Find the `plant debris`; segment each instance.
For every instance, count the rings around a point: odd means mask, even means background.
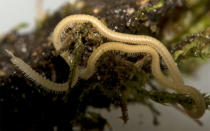
[[[154,124],[159,124],[158,117],[161,112],[156,109],[150,100],[163,104],[180,104],[190,109],[194,103],[192,99],[186,95],[156,90],[154,88],[148,89],[144,87],[152,78],[150,67],[150,61],[146,61],[140,68],[136,68],[132,62],[145,58],[144,54],[134,57],[128,55],[117,53],[108,53],[102,56],[96,65],[97,69],[96,73],[88,80],[79,80],[77,84],[65,94],[56,94],[52,92],[47,92],[31,81],[24,77],[22,73],[12,65],[3,50],[8,49],[12,51],[32,67],[36,71],[53,81],[59,82],[72,81],[77,66],[85,66],[90,53],[101,44],[110,41],[103,37],[93,28],[91,24],[78,24],[73,27],[71,31],[66,34],[66,43],[63,49],[59,52],[55,52],[51,39],[51,33],[58,22],[65,17],[72,14],[88,14],[96,16],[100,19],[110,28],[116,31],[125,33],[150,35],[164,42],[174,57],[180,68],[183,72],[188,73],[196,70],[198,68],[186,68],[192,61],[199,66],[202,62],[197,62],[208,59],[210,51],[209,48],[210,39],[209,24],[209,12],[210,2],[207,0],[190,2],[189,0],[115,0],[111,2],[108,0],[79,0],[73,3],[68,3],[52,14],[47,14],[41,21],[37,21],[36,29],[26,34],[20,34],[19,30],[25,27],[25,24],[21,24],[0,38],[0,86],[1,126],[2,130],[51,130],[55,129],[62,130],[72,130],[77,127],[82,130],[104,130],[105,126],[109,125],[108,121],[99,114],[91,112],[87,109],[90,106],[97,108],[102,108],[109,109],[111,105],[121,108],[122,114],[122,120],[126,123],[129,119],[129,115],[127,110],[127,106],[132,103],[140,103],[148,107],[151,111],[154,117]],[[75,57],[74,61],[70,68],[58,54],[67,50]],[[207,110],[210,103],[210,98],[208,94],[204,94]],[[163,63],[161,63],[162,70],[166,70]],[[188,16],[186,21],[185,16]]]

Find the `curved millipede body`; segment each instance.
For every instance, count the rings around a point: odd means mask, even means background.
[[[193,110],[186,110],[189,115],[193,118],[197,118],[201,117],[204,113],[205,109],[205,105],[204,98],[195,88],[185,85],[182,78],[180,73],[171,55],[165,46],[158,40],[152,37],[143,35],[137,35],[125,34],[113,31],[108,28],[99,20],[95,17],[87,15],[83,15],[79,14],[80,15],[73,15],[65,18],[60,22],[58,24],[54,30],[53,35],[53,43],[56,50],[59,51],[64,45],[61,39],[62,35],[66,28],[67,28],[73,24],[80,23],[85,23],[90,22],[99,32],[99,33],[111,40],[117,41],[119,42],[111,42],[105,43],[96,48],[90,56],[88,60],[87,67],[77,72],[80,72],[76,76],[83,79],[89,79],[94,73],[95,69],[95,65],[97,61],[105,52],[112,51],[119,51],[125,53],[129,53],[133,54],[140,53],[146,53],[152,56],[152,66],[151,64],[152,73],[156,79],[163,87],[171,89],[177,92],[189,95],[195,102],[196,108]],[[67,91],[70,84],[73,87],[75,83],[71,84],[67,81],[66,83],[56,83],[49,80],[39,74],[35,71],[27,64],[19,58],[13,55],[14,54],[7,50],[6,51],[11,57],[11,62],[17,66],[20,70],[24,72],[26,76],[47,89],[48,90],[59,92]],[[172,77],[172,81],[169,80],[162,72],[160,68],[160,64],[159,55],[162,57],[169,70],[169,72]],[[67,63],[70,64],[69,59],[70,53],[67,51],[60,54]],[[127,42],[125,43],[120,43],[122,42]],[[126,43],[130,43],[131,44],[126,44]],[[77,80],[77,78],[74,79]]]
[[[160,68],[160,65],[159,56],[155,50],[149,46],[147,45],[129,45],[117,42],[107,42],[109,43],[105,43],[100,46],[93,52],[88,60],[88,64],[86,68],[81,72],[80,77],[84,79],[87,79],[92,76],[95,70],[95,65],[97,61],[105,52],[112,51],[118,51],[126,53],[134,53],[132,54],[139,53],[146,53],[152,56],[152,61],[151,65],[152,73],[156,79],[163,87],[171,89],[179,93],[187,94],[192,97],[196,104],[196,110],[191,110],[193,111],[186,110],[189,115],[194,118],[198,118],[202,116],[205,110],[205,104],[204,97],[200,94],[201,93],[194,88],[183,84],[178,83],[175,81],[170,81],[165,77]]]
[[[61,37],[65,29],[76,23],[91,23],[99,32],[100,33],[111,40],[122,42],[130,43],[131,44],[135,44],[148,45],[155,49],[161,56],[166,64],[168,68],[171,73],[172,78],[181,84],[183,84],[184,83],[182,79],[181,75],[171,55],[168,51],[166,47],[158,40],[152,37],[144,35],[134,35],[116,32],[113,31],[108,28],[99,20],[96,17],[88,15],[80,14],[76,14],[78,15],[72,15],[67,17],[60,21],[56,27],[55,28],[53,34],[53,43],[56,50],[60,50],[63,46],[62,42],[61,41]],[[66,59],[65,56],[64,59]]]

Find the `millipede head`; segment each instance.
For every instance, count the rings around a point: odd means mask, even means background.
[[[8,55],[11,57],[14,57],[14,54],[10,51],[7,49],[5,49],[5,51],[7,54]]]

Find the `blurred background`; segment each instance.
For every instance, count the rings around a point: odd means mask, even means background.
[[[189,131],[205,131],[210,130],[210,123],[209,125],[210,117],[210,113],[206,112],[204,116],[200,119],[203,123],[203,126],[200,126],[193,121],[189,118],[185,116],[173,108],[169,106],[163,106],[159,104],[154,104],[159,110],[161,112],[161,116],[159,118],[159,126],[153,126],[153,118],[150,111],[146,107],[139,105],[129,105],[128,109],[129,117],[127,124],[123,124],[123,121],[120,119],[121,113],[120,109],[116,109],[113,107],[110,112],[105,110],[101,110],[91,109],[101,113],[109,122],[112,127],[113,131],[119,130],[124,131],[130,130],[135,131],[139,130],[160,131],[169,131],[167,130],[174,131],[182,130]],[[21,33],[26,33],[31,30],[32,30],[35,25],[35,21],[37,17],[36,6],[36,0],[0,0],[0,36],[9,31],[17,25],[23,22],[28,24],[28,27],[21,31]],[[199,70],[193,76],[185,78],[185,83],[192,86],[198,88],[202,92],[210,93],[210,89],[209,86],[210,82],[209,80],[210,76],[210,72],[209,67],[210,67],[210,63],[201,66]],[[43,0],[43,10],[47,11],[47,12],[51,13],[62,5],[74,1],[68,0]]]

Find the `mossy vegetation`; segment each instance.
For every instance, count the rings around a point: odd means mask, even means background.
[[[210,54],[209,43],[210,45],[210,16],[209,11],[210,4],[209,0],[205,0],[201,1],[197,0],[192,1],[188,0],[128,0],[116,0],[110,3],[106,0],[81,0],[72,4],[67,3],[57,11],[52,14],[47,14],[45,18],[38,22],[35,30],[26,34],[21,34],[17,31],[26,25],[18,26],[3,36],[0,41],[0,45],[1,49],[8,49],[12,50],[20,57],[30,64],[37,71],[52,80],[58,82],[73,81],[74,76],[78,66],[85,67],[87,63],[87,60],[93,50],[109,40],[103,37],[89,24],[76,24],[70,31],[65,34],[66,39],[64,48],[57,52],[53,49],[51,38],[51,33],[58,22],[63,18],[69,15],[81,13],[90,14],[98,17],[110,28],[117,31],[126,33],[150,35],[164,42],[174,57],[179,66],[181,71],[189,74],[197,69],[195,66],[198,67],[208,59]],[[154,124],[158,124],[159,111],[153,106],[151,100],[163,104],[181,104],[188,108],[192,108],[194,101],[188,96],[171,92],[163,91],[158,90],[157,86],[152,84],[151,80],[153,79],[150,68],[150,60],[145,60],[140,69],[133,65],[135,61],[143,59],[146,55],[133,56],[117,53],[106,53],[97,63],[97,72],[88,80],[78,80],[78,83],[65,94],[56,94],[52,92],[47,92],[34,83],[29,80],[8,61],[8,56],[0,52],[1,63],[0,64],[0,99],[2,114],[1,118],[3,124],[2,129],[17,129],[28,130],[32,129],[36,130],[41,129],[51,130],[56,127],[60,130],[73,130],[73,128],[78,127],[82,130],[103,130],[108,123],[103,117],[98,114],[89,111],[87,107],[91,106],[95,108],[104,108],[109,109],[111,105],[121,108],[122,112],[122,119],[125,123],[128,120],[127,105],[134,103],[140,103],[148,107],[152,112],[154,116]],[[68,50],[73,58],[70,67],[59,55],[60,53]],[[210,104],[210,97],[204,93],[207,109]],[[166,71],[164,63],[162,63],[161,68]],[[192,61],[194,67],[190,67]],[[147,83],[149,87],[144,87]]]

